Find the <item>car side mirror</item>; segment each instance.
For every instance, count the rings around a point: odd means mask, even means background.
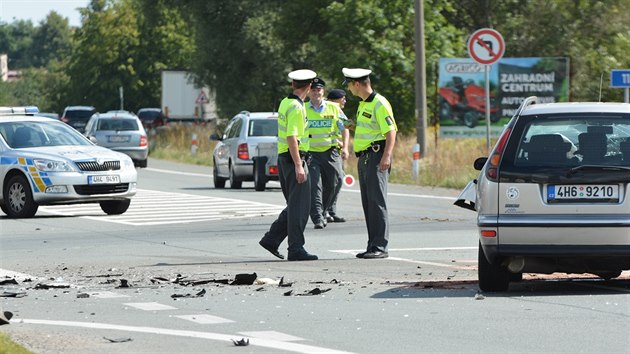
[[[96,144],[98,144],[98,141],[94,135],[90,135],[88,138],[90,141]]]
[[[488,157],[480,157],[475,160],[473,166],[475,170],[480,171],[482,170],[488,159]]]

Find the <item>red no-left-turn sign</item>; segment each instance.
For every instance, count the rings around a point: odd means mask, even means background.
[[[493,29],[488,28],[484,28],[474,32],[470,37],[467,44],[468,51],[471,58],[480,64],[489,65],[498,61],[503,55],[505,51],[505,44],[503,38],[500,33]]]

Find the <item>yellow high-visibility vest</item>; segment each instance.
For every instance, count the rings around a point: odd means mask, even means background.
[[[306,109],[308,121],[310,138],[309,141],[309,151],[316,152],[321,152],[326,151],[331,148],[338,145],[337,140],[340,136],[338,126],[338,122],[340,114],[340,107],[336,104],[332,102],[323,101],[324,108],[321,113],[316,111],[308,103]]]
[[[308,151],[309,145],[309,140],[308,121],[304,107],[304,103],[295,96],[292,95],[285,98],[281,101],[278,111],[278,152],[279,154],[290,151],[287,141],[287,136],[294,136],[298,139],[300,151]]]
[[[385,97],[374,92],[364,101],[361,101],[358,106],[356,118],[357,122],[354,139],[354,151],[359,152],[367,150],[373,142],[385,140],[385,134],[390,131],[397,131],[397,128],[393,113],[392,107]]]

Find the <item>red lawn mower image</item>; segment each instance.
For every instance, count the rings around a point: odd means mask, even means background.
[[[439,105],[440,119],[451,119],[459,123],[471,128],[475,127],[479,120],[484,120],[486,105],[484,88],[475,84],[473,80],[468,80],[464,82],[461,77],[455,76],[445,86],[439,88]],[[501,119],[494,95],[490,95],[490,118],[491,122],[495,122]]]

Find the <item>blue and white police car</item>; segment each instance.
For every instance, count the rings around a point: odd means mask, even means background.
[[[0,200],[0,209],[10,218],[29,218],[35,215],[40,205],[87,203],[99,203],[102,210],[109,215],[121,214],[127,211],[132,197],[136,194],[137,174],[133,161],[127,155],[97,146],[67,124],[56,120],[33,115],[38,112],[36,107],[0,107]]]

